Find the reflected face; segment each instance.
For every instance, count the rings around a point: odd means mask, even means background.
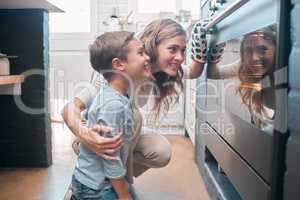
[[[272,42],[271,39],[266,38],[262,33],[255,33],[247,36],[244,40],[242,54],[243,58],[243,66],[246,70],[246,74],[250,76],[255,76],[260,77],[264,75],[272,70],[274,65],[275,51],[275,46]]]
[[[186,42],[186,37],[184,36],[177,36],[172,38],[163,40],[157,47],[157,54],[156,67],[159,68],[155,70],[163,71],[170,76],[176,76],[178,72],[178,70],[182,64],[185,58]]]

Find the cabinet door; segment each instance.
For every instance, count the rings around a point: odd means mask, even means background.
[[[196,112],[196,80],[186,80],[185,99],[185,128],[187,132],[193,143],[194,145],[195,143],[195,130]]]

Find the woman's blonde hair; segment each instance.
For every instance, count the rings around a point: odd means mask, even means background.
[[[144,43],[146,53],[150,56],[150,63],[151,67],[155,66],[158,56],[157,48],[160,43],[164,40],[173,38],[178,36],[182,36],[186,37],[186,33],[182,26],[174,20],[170,19],[159,19],[152,22],[146,26],[144,30],[139,36],[140,40]],[[183,89],[183,85],[182,81],[183,73],[182,67],[180,65],[176,76],[170,76],[164,72],[161,71],[154,74],[156,86],[157,86],[158,90],[154,90],[155,100],[153,109],[157,111],[157,116],[160,114],[161,106],[163,103],[166,113],[169,109],[169,107],[172,102],[178,102],[179,96],[179,92],[176,88],[176,84],[181,91]]]
[[[238,75],[241,82],[237,90],[240,95],[243,102],[248,108],[251,114],[253,120],[259,127],[263,125],[263,121],[260,119],[255,119],[254,115],[255,116],[265,115],[266,113],[262,100],[263,90],[261,82],[264,77],[268,75],[271,82],[271,86],[274,87],[274,79],[273,74],[274,70],[274,66],[270,66],[270,69],[266,72],[264,68],[267,67],[262,64],[255,66],[251,66],[245,65],[244,56],[245,55],[244,48],[246,40],[249,36],[260,37],[262,38],[276,48],[276,32],[272,29],[276,29],[273,27],[268,27],[245,35],[241,43],[240,51],[241,57],[241,65],[238,72]],[[274,52],[274,56],[277,54]],[[273,56],[273,61],[275,58]]]

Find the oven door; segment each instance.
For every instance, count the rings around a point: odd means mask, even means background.
[[[287,93],[281,91],[282,87],[277,88],[277,85],[286,85],[286,69],[278,62],[278,58],[284,49],[280,39],[281,35],[280,22],[280,1],[268,0],[241,0],[230,3],[214,15],[214,20],[209,24],[210,40],[210,50],[216,45],[222,44],[226,47],[217,49],[222,54],[221,58],[208,63],[207,69],[205,111],[206,122],[209,127],[208,132],[204,137],[207,150],[212,154],[239,194],[244,199],[270,199],[274,182],[274,167],[277,163],[278,148],[284,148],[277,145],[276,135],[285,132],[285,117],[281,112],[286,110],[283,103]],[[230,6],[234,8],[230,11]],[[280,125],[275,126],[280,121]]]

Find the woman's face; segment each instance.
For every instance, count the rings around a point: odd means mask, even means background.
[[[153,72],[159,71],[163,71],[164,72],[170,76],[176,76],[178,72],[178,70],[183,62],[185,58],[186,42],[186,37],[184,36],[177,36],[172,38],[163,40],[160,43],[157,47],[157,56],[156,63],[154,67]]]

